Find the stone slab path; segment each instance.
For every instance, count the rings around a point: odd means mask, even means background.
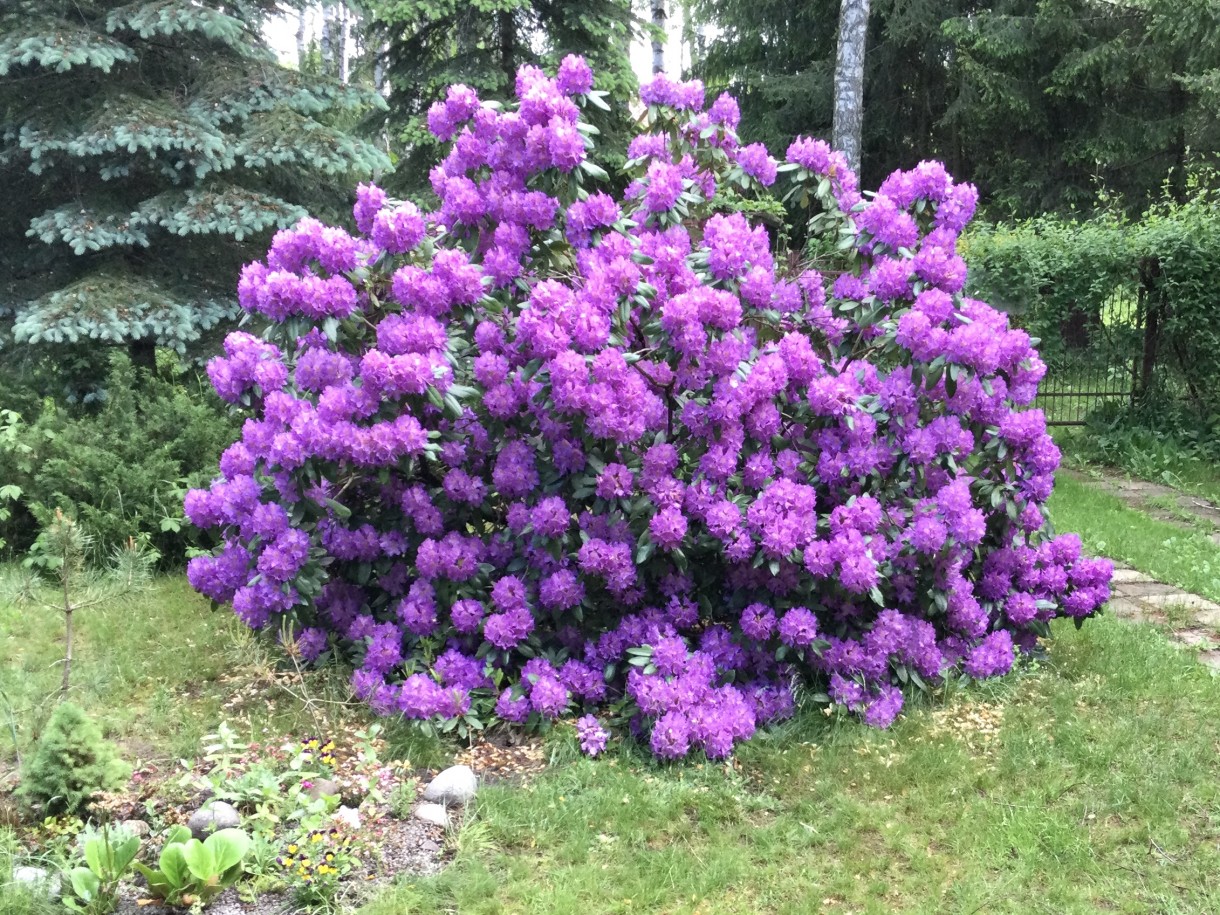
[[[1214,670],[1220,671],[1220,604],[1170,585],[1159,582],[1134,569],[1116,566],[1112,583],[1112,596],[1106,608],[1118,618],[1140,623],[1151,623],[1165,627],[1172,642],[1184,648],[1198,649],[1198,660]]]
[[[1164,629],[1172,642],[1184,648],[1197,649],[1199,661],[1220,672],[1220,604],[1172,585],[1157,581],[1145,574],[1116,562],[1112,586],[1112,597],[1106,608],[1117,617],[1134,622],[1155,624]],[[1114,495],[1137,511],[1182,528],[1205,534],[1220,545],[1220,507],[1203,498],[1157,483],[1112,475],[1088,474],[1069,469],[1064,471],[1083,483]]]
[[[1067,470],[1075,479],[1114,495],[1132,507],[1162,521],[1190,530],[1198,531],[1210,537],[1215,543],[1220,544],[1220,507],[1206,499],[1159,483],[1110,475],[1084,474],[1078,471]]]

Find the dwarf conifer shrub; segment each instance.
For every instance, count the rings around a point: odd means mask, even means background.
[[[23,764],[18,792],[22,798],[50,814],[72,814],[83,810],[97,792],[121,788],[130,774],[130,767],[118,757],[114,745],[104,739],[98,727],[75,704],[63,702],[55,709],[47,723],[34,752]]]
[[[430,112],[430,127],[452,150],[430,177],[441,206],[426,213],[363,185],[354,214],[359,235],[307,221],[277,236],[265,262],[248,266],[239,284],[243,306],[272,323],[268,335],[232,334],[208,370],[218,393],[249,416],[211,488],[188,495],[188,518],[224,534],[224,548],[189,565],[191,583],[256,627],[296,626],[296,648],[310,659],[334,651],[357,664],[352,686],[379,711],[464,731],[497,720],[540,723],[583,710],[578,732],[588,753],[605,747],[606,725],[627,724],[661,756],[726,755],[760,723],[792,713],[796,688],[810,683],[878,727],[894,721],[907,683],[924,685],[956,669],[978,678],[1004,674],[1061,613],[1083,620],[1107,599],[1110,565],[1081,556],[1077,538],[1053,537],[1042,509],[1060,456],[1031,402],[1044,369],[1027,336],[986,304],[961,295],[967,269],[955,247],[977,198],[932,161],[893,175],[867,200],[841,157],[820,141],[797,138],[780,164],[761,146],[737,142],[738,104],[724,95],[705,110],[702,86],[659,78],[643,89],[645,131],[628,149],[629,186],[619,198],[605,192],[581,109],[601,102],[584,62],[569,57],[553,79],[530,67],[519,72],[515,107],[488,106],[460,85]],[[788,252],[730,201],[773,199],[782,174],[791,207],[810,213],[808,250]]]

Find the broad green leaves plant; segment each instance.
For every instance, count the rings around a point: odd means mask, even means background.
[[[185,826],[176,826],[169,834],[158,860],[157,870],[137,862],[136,867],[146,880],[151,894],[171,905],[206,905],[218,894],[235,883],[243,873],[242,863],[251,846],[250,836],[238,829],[222,829],[203,841],[193,838]]]
[[[83,848],[86,865],[73,868],[67,875],[72,894],[64,896],[63,903],[70,911],[86,913],[90,915],[107,915],[117,907],[119,884],[132,864],[141,844],[139,838],[123,830],[104,827],[86,838]]]

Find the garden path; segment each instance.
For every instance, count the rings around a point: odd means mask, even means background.
[[[1212,669],[1220,671],[1220,604],[1173,585],[1161,582],[1135,569],[1116,563],[1108,610],[1121,619],[1155,624],[1167,628],[1170,640],[1185,648],[1198,649],[1198,659]],[[1220,545],[1220,507],[1204,498],[1158,483],[1113,475],[1089,475],[1074,473],[1077,478],[1117,497],[1138,511],[1179,527],[1201,532]]]
[[[1117,617],[1135,622],[1152,623],[1167,627],[1170,640],[1184,648],[1198,648],[1198,660],[1215,670],[1220,670],[1220,604],[1156,580],[1134,569],[1116,566],[1112,586],[1112,596],[1106,608]]]
[[[1115,496],[1134,508],[1162,521],[1187,529],[1203,532],[1220,545],[1220,507],[1207,499],[1161,483],[1109,474],[1086,475],[1074,472],[1075,477]]]

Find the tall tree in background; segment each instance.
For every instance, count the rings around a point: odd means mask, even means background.
[[[1006,0],[945,20],[944,29],[953,46],[950,81],[958,87],[957,96],[944,113],[940,126],[956,134],[982,185],[1003,209],[1019,213],[1092,204],[1099,183],[1138,212],[1159,193],[1166,178],[1180,193],[1190,154],[1207,155],[1220,151],[1220,130],[1214,98],[1208,95],[1205,75],[1220,68],[1220,6],[1212,0]]]
[[[381,100],[374,95],[280,67],[260,36],[264,18],[276,5],[270,2],[58,0],[7,0],[0,15],[0,184],[8,193],[0,227],[0,351],[12,357],[38,351],[16,344],[73,344],[83,341],[127,345],[138,365],[151,366],[158,345],[183,350],[205,331],[236,316],[235,290],[239,266],[264,249],[271,231],[294,223],[310,210],[332,217],[344,205],[355,181],[389,164],[376,148],[335,126],[336,118]]]
[[[634,96],[637,82],[629,60],[629,45],[641,25],[628,0],[364,0],[367,45],[384,49],[385,76],[389,84],[389,113],[383,125],[401,156],[390,185],[401,191],[420,191],[427,187],[427,173],[438,158],[438,147],[426,128],[426,113],[432,103],[442,98],[450,85],[461,83],[475,88],[484,100],[503,100],[510,95],[518,66],[526,63],[552,67],[568,53],[583,54],[596,71],[596,86],[622,103]],[[598,145],[626,143],[629,127],[623,115],[626,104],[613,104],[614,115],[593,112],[589,118],[604,134]]]
[[[652,73],[657,74],[665,72],[664,55],[664,48],[666,33],[667,18],[665,0],[650,0],[651,6],[651,23],[654,29],[651,38],[652,64]]]
[[[1158,194],[1171,168],[1177,176],[1189,159],[1217,153],[1220,141],[1220,3],[1199,0],[871,0],[865,68],[862,170],[865,185],[874,184],[896,167],[908,167],[923,158],[940,158],[965,180],[975,181],[992,210],[1019,215],[1093,205],[1100,184],[1138,210]],[[692,69],[715,89],[728,88],[742,96],[742,137],[781,147],[796,132],[831,138],[836,19],[842,7],[834,0],[814,0],[799,4],[777,0],[694,0],[695,15],[714,26]]]
[[[851,168],[856,172],[860,171],[864,109],[864,92],[865,66],[869,13],[869,0],[841,0],[836,56],[834,84],[834,101],[832,127],[832,144],[844,153]]]
[[[835,35],[834,23],[839,6],[837,0],[810,0],[798,3],[791,0],[694,0],[691,10],[693,19],[714,26],[705,31],[705,41],[692,48],[692,70],[714,91],[728,89],[738,97],[742,114],[741,135],[751,141],[763,141],[773,150],[783,150],[792,137],[803,132],[829,138],[832,112]]]

